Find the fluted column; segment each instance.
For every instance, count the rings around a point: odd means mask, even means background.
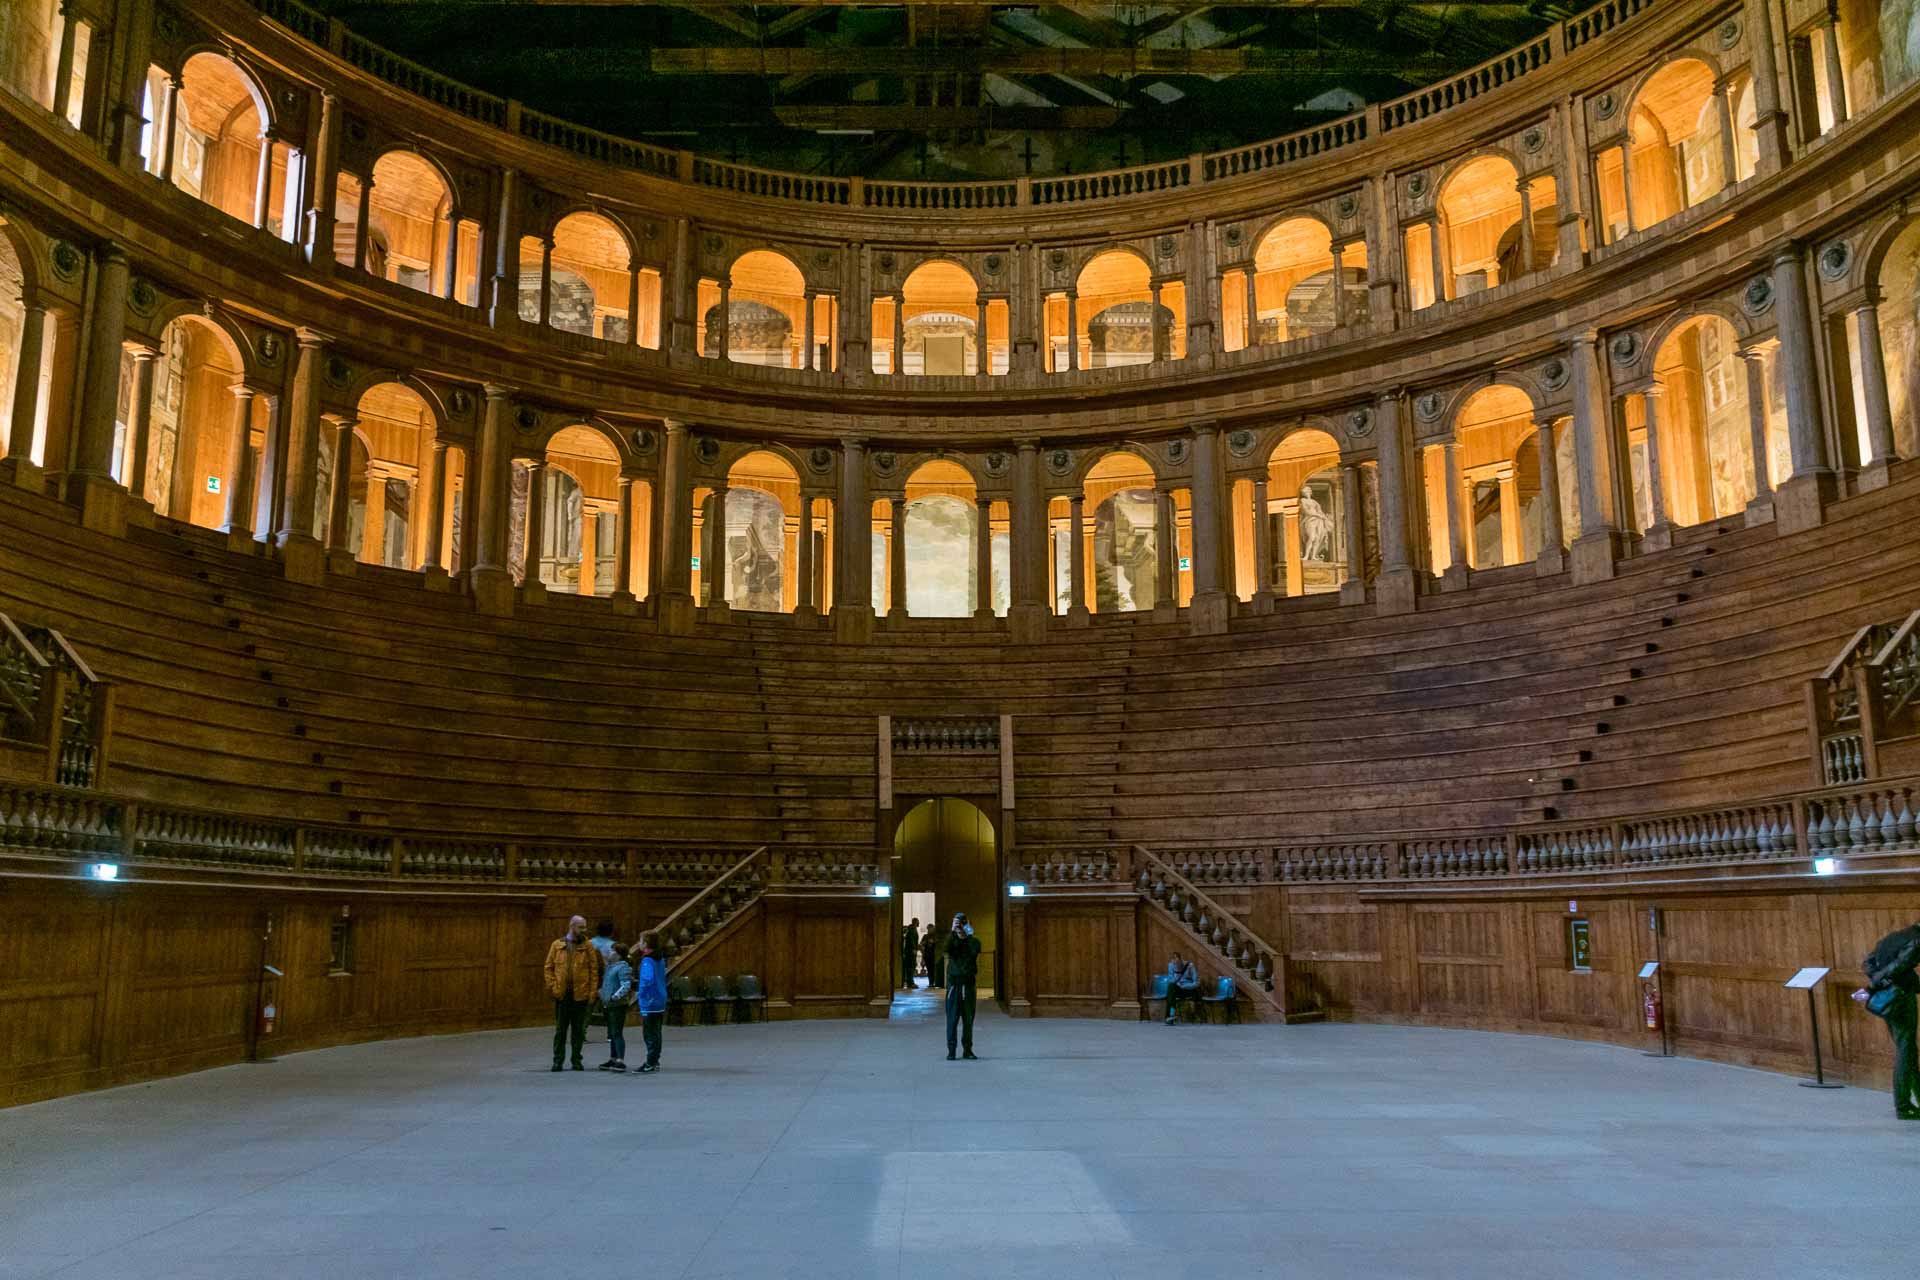
[[[100,251],[97,261],[97,282],[93,306],[78,435],[74,456],[73,474],[85,485],[91,482],[112,485],[115,428],[130,271],[128,256],[118,245],[109,244]]]
[[[1085,520],[1084,515],[1084,492],[1076,492],[1069,497],[1069,602],[1068,617],[1076,620],[1085,619],[1090,612],[1087,602]]]
[[[159,352],[149,347],[136,347],[130,353],[132,378],[129,396],[127,431],[130,441],[131,459],[125,475],[126,488],[136,500],[149,501],[147,490],[151,455],[152,398]]]
[[[842,463],[839,500],[834,511],[837,523],[835,539],[836,559],[834,611],[872,611],[871,555],[872,515],[866,480],[865,441],[850,437],[842,441]]]
[[[311,330],[296,330],[297,351],[291,392],[286,412],[286,497],[280,508],[279,527],[273,532],[280,547],[317,545],[313,531],[315,526],[320,432],[319,391],[329,343],[327,336]]]
[[[1381,566],[1377,584],[1378,606],[1382,613],[1403,613],[1415,608],[1417,590],[1411,562],[1408,536],[1407,463],[1400,419],[1400,395],[1397,389],[1379,392],[1373,409],[1376,425]]]
[[[974,617],[990,618],[994,615],[992,589],[992,565],[991,500],[985,497],[976,497],[975,577],[976,583]]]
[[[231,388],[234,399],[231,442],[228,455],[225,514],[221,529],[230,534],[252,535],[254,465],[251,441],[254,389],[239,382]]]
[[[1885,485],[1888,467],[1896,455],[1887,376],[1877,310],[1878,296],[1870,295],[1852,307],[1849,316],[1861,377],[1861,393],[1871,458],[1864,461],[1861,483],[1863,488],[1876,488]]]
[[[1550,417],[1536,423],[1536,437],[1539,462],[1540,546],[1536,549],[1535,564],[1542,575],[1556,573],[1564,570],[1563,529],[1554,421]]]
[[[610,594],[625,599],[632,599],[634,594],[632,546],[633,542],[635,509],[634,487],[637,482],[633,476],[622,475],[617,479],[618,497],[618,509],[616,529],[614,579]]]
[[[17,374],[9,416],[6,455],[9,459],[30,462],[40,411],[41,377],[49,312],[46,306],[30,302],[24,308],[18,345]]]
[[[906,520],[906,502],[903,496],[889,497],[889,529],[888,550],[889,582],[889,616],[899,618],[907,617],[907,572],[905,526]]]
[[[1672,545],[1672,521],[1666,498],[1659,416],[1665,386],[1656,382],[1642,392],[1646,435],[1646,461],[1651,522],[1645,531],[1643,545],[1650,550]]]
[[[333,467],[329,494],[330,505],[327,547],[330,552],[342,552],[351,557],[355,550],[349,541],[350,493],[353,435],[353,423],[347,419],[336,423],[334,432]],[[369,477],[369,507],[372,500],[372,483]]]
[[[446,468],[447,442],[436,438],[431,443],[424,498],[425,539],[422,569],[427,570],[444,569],[443,542],[443,528],[445,524]]]
[[[1256,601],[1271,602],[1273,595],[1273,552],[1268,512],[1269,500],[1269,478],[1262,474],[1253,481],[1253,516],[1252,527],[1255,588],[1254,597]]]

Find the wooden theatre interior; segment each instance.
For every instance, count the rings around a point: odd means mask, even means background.
[[[1816,997],[1829,1073],[1883,1086],[1885,1034],[1845,998],[1874,939],[1920,916],[1920,14],[1914,0],[1603,0],[1466,74],[1260,144],[1094,174],[940,183],[783,173],[597,132],[437,75],[294,0],[0,0],[0,1103],[343,1042],[540,1022],[542,954],[572,914],[665,932],[676,977],[757,976],[769,1018],[885,1017],[895,995],[901,896],[925,890],[980,922],[991,997],[1012,1016],[1139,1018],[1171,950],[1189,954],[1243,1022],[1414,1022],[1653,1045],[1640,969],[1655,959],[1663,1030],[1677,1053],[1798,1072],[1809,1064],[1806,1002],[1780,984],[1802,965],[1835,969]]]

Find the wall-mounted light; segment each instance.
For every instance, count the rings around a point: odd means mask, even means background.
[[[88,876],[101,881],[112,881],[117,880],[119,873],[118,864],[103,862],[88,865],[87,870]]]
[[[887,898],[891,896],[891,885],[882,883],[884,884],[875,884],[872,888],[873,896],[877,898]]]
[[[1008,896],[1018,898],[1027,896],[1028,886],[1023,883],[1009,883],[1007,887]]]
[[[1836,875],[1840,868],[1840,860],[1832,857],[1816,858],[1813,863],[1813,868],[1816,874],[1822,876]]]

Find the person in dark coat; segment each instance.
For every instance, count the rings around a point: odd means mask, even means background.
[[[945,945],[947,989],[946,996],[948,1061],[955,1059],[956,1031],[960,1031],[959,1042],[965,1060],[976,1060],[973,1047],[978,961],[982,948],[965,913],[956,913]]]
[[[902,987],[906,990],[912,990],[916,987],[915,978],[919,945],[919,922],[916,916],[910,924],[902,927],[900,938],[900,950],[902,981]]]
[[[930,923],[919,942],[919,958],[922,969],[928,978],[928,985],[930,989],[941,985],[936,979],[937,956],[939,947],[939,940],[937,931]]]
[[[928,930],[932,943],[931,950],[927,953],[929,981],[930,988],[944,990],[947,984],[946,973],[945,944],[950,934],[943,928],[930,923]]]
[[[1893,1098],[1898,1119],[1920,1121],[1920,1024],[1920,979],[1914,971],[1920,963],[1920,925],[1893,932],[1881,939],[1862,964],[1869,985],[1852,993],[1855,1000],[1865,1003],[1890,990],[1884,1008],[1868,1007],[1885,1019],[1894,1050]]]

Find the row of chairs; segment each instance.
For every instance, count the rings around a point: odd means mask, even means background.
[[[669,979],[667,1021],[673,1025],[716,1024],[723,1022],[750,1022],[754,1020],[754,1009],[763,1007],[766,997],[759,979],[755,975],[741,974],[733,984],[724,976],[714,975],[703,978],[676,976]]]
[[[1212,994],[1203,994],[1197,997],[1206,1021],[1214,1021],[1213,1011],[1220,1010],[1222,1022],[1237,1021],[1237,990],[1232,976],[1223,976],[1218,979]],[[1188,996],[1175,997],[1171,994],[1169,976],[1163,973],[1154,975],[1150,988],[1144,997],[1150,1017],[1161,1018],[1174,1011],[1168,1004],[1169,1000],[1193,1002],[1194,997]],[[1154,1006],[1157,1001],[1160,1007],[1156,1013]]]

